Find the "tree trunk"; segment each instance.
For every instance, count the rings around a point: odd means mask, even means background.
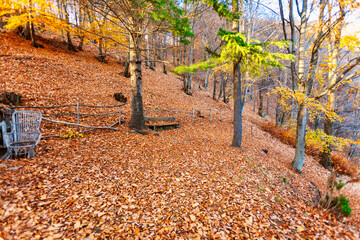
[[[263,92],[264,84],[264,80],[261,80],[259,88],[260,87],[259,91],[258,89],[259,96],[259,100],[258,115],[262,117],[264,116],[263,113]]]
[[[143,45],[144,55],[144,62],[146,67],[150,66],[149,65],[148,54],[148,35],[144,37]]]
[[[200,75],[198,83],[198,88],[201,89],[201,83],[203,80],[204,75],[204,71],[202,69],[200,72]]]
[[[295,155],[294,159],[292,163],[293,167],[298,170],[300,174],[305,163],[305,137],[306,131],[307,111],[306,107],[303,103],[299,105],[298,111],[297,122],[296,138],[296,142],[295,149],[296,147]]]
[[[216,85],[217,83],[216,74],[214,74],[214,82],[213,95],[213,99],[216,100]]]
[[[97,56],[98,61],[103,62],[105,62],[105,54],[103,52],[103,47],[102,40],[103,42],[102,38],[99,38],[98,43],[98,58]]]
[[[204,88],[207,89],[208,87],[208,81],[210,73],[211,70],[209,69],[207,69],[206,78],[205,77]]]
[[[337,77],[338,77],[336,72],[338,65],[338,56],[340,49],[340,39],[343,26],[342,20],[337,27],[337,31],[331,33],[329,37],[330,47],[330,56],[328,64],[329,69],[328,74],[329,84],[331,85],[335,84]],[[321,165],[328,169],[331,169],[331,163],[330,159],[331,153],[331,147],[332,149],[331,143],[327,142],[327,148],[323,150],[322,158],[320,162]],[[329,110],[334,111],[335,107],[335,89],[331,89],[328,98],[327,106]],[[324,133],[328,135],[333,135],[333,124],[332,120],[326,117],[324,127]]]
[[[150,62],[150,68],[151,70],[155,70],[155,58],[154,43],[154,36],[151,36],[151,48],[152,50],[150,52],[150,58],[149,56]]]
[[[193,45],[192,43],[190,47],[189,58],[189,65],[192,65],[193,61]],[[187,89],[192,89],[192,80],[193,74],[191,73],[189,73],[188,78],[189,76],[187,84],[187,86],[188,84]]]
[[[125,64],[124,77],[129,78],[130,78],[130,73],[129,68],[130,64],[129,57],[127,57],[126,60]]]
[[[320,163],[324,168],[329,169],[332,167],[330,158],[331,154],[331,143],[327,141],[326,143],[326,147],[323,151],[321,158]],[[324,127],[324,133],[329,136],[332,135],[333,129],[333,124],[332,120],[327,117],[326,116]],[[328,107],[331,107],[329,108],[334,109],[335,103],[335,93],[334,89],[332,89],[328,97]]]
[[[143,110],[142,89],[142,83],[141,60],[141,53],[139,47],[141,43],[140,37],[136,33],[131,35],[129,39],[130,41],[130,66],[129,66],[131,78],[131,114],[130,127],[140,130],[146,128],[145,125]]]
[[[241,76],[240,67],[239,63],[235,63],[233,68],[234,84],[233,90],[234,104],[234,118],[233,122],[234,130],[233,135],[232,146],[241,148],[242,136],[242,114],[241,87]]]
[[[163,73],[166,74],[167,74],[166,66],[164,62],[163,63]]]
[[[176,43],[175,36],[173,36],[173,44],[172,51],[173,61],[173,65],[176,66]]]
[[[29,40],[32,42],[32,46],[36,47],[36,48],[40,46],[36,41],[35,34],[35,30],[34,25],[32,22],[33,18],[31,9],[28,14],[28,21],[24,27],[18,27],[18,31],[19,35],[23,37],[27,40]],[[29,3],[29,8],[32,9],[33,5],[32,1],[30,0]]]
[[[242,98],[241,85],[242,77],[240,69],[241,56],[239,56],[239,60],[233,64],[233,92],[234,106],[233,133],[232,146],[241,148],[242,138]],[[233,19],[232,22],[232,32],[236,33],[240,32],[239,20],[237,19]],[[238,13],[239,9],[239,0],[232,0],[232,10],[234,14]]]
[[[279,100],[277,100],[276,111],[276,125],[278,125],[279,127],[280,123],[280,110],[281,106],[280,105]],[[278,99],[280,98],[278,95]]]
[[[223,87],[225,80],[225,72],[221,72],[220,77],[221,75],[221,80],[220,89],[218,97],[218,99],[221,99],[223,92]]]
[[[84,40],[84,36],[81,36],[80,39],[79,46],[78,44],[78,49],[79,51],[83,51]]]
[[[71,35],[69,31],[66,32],[67,40],[67,46],[68,50],[72,51],[76,51],[76,49],[74,45],[72,43],[71,39]],[[69,24],[69,15],[67,9],[67,7],[65,1],[62,2],[63,9],[65,13],[65,18],[67,23]]]
[[[267,99],[266,112],[266,116],[270,115],[269,114],[269,111],[270,99],[269,95],[267,95]]]
[[[228,103],[228,100],[226,94],[226,90],[227,80],[228,79],[224,80],[223,89],[223,101],[224,103]]]

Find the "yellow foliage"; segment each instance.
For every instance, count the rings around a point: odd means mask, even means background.
[[[285,107],[287,107],[288,103],[290,99],[294,99],[298,104],[302,104],[304,103],[307,108],[308,109],[310,118],[313,118],[320,113],[324,113],[326,117],[327,117],[333,121],[343,121],[343,119],[338,116],[335,112],[330,109],[329,109],[323,104],[319,101],[313,98],[305,97],[307,96],[303,93],[299,91],[292,91],[291,89],[284,87],[279,87],[270,92],[273,94],[280,94],[281,98],[279,103]]]
[[[0,1],[0,17],[4,17],[6,22],[5,28],[10,29],[15,29],[20,26],[24,26],[28,23],[32,23],[38,27],[54,32],[58,32],[60,30],[68,29],[71,27],[63,21],[57,18],[49,9],[56,10],[56,7],[51,4],[49,0],[31,0],[33,1],[25,0],[7,0],[3,1]]]
[[[355,49],[355,48],[360,46],[360,41],[358,37],[354,34],[355,35],[347,35],[341,38],[341,47],[343,48],[347,48],[351,51],[354,51]]]

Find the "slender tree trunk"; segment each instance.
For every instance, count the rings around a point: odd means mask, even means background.
[[[18,29],[19,35],[32,42],[32,46],[36,47],[40,47],[39,46],[36,41],[35,34],[35,30],[33,22],[33,14],[32,10],[33,6],[33,2],[34,1],[30,0],[28,2],[28,8],[29,8],[27,17],[28,21],[24,27],[19,27]]]
[[[80,40],[78,46],[78,50],[81,51],[83,51],[84,40],[84,36],[82,36],[78,38],[80,38]]]
[[[242,103],[241,98],[241,77],[240,67],[239,63],[235,63],[234,66],[233,74],[234,78],[233,90],[234,104],[234,118],[233,122],[234,130],[233,135],[232,146],[241,148],[242,138],[242,112],[241,108]]]
[[[261,80],[258,92],[259,96],[259,100],[258,113],[259,116],[263,117],[263,92],[264,84],[264,80]]]
[[[103,51],[103,39],[101,38],[99,38],[98,43],[98,58],[97,56],[98,61],[105,63],[105,57],[106,57]]]
[[[216,87],[217,83],[216,74],[214,74],[214,82],[213,95],[213,99],[216,100]]]
[[[178,43],[178,59],[177,57],[178,61],[177,65],[179,65],[183,63],[182,60],[183,62],[182,57],[182,49],[183,47],[181,43],[180,42],[179,40]]]
[[[193,44],[190,45],[189,61],[189,65],[192,65],[193,63]],[[187,84],[188,85],[187,87],[188,89],[192,89],[192,80],[193,74],[191,73],[189,73],[189,76]]]
[[[300,174],[305,163],[305,137],[307,114],[307,110],[303,102],[298,108],[297,111],[298,117],[297,115],[296,146],[296,150],[292,165]],[[308,17],[307,19],[307,0],[304,0],[303,3],[301,15],[300,35],[299,40],[299,53],[297,57],[298,71],[298,78],[300,79],[293,82],[294,86],[298,86],[298,82],[302,81],[301,90],[299,91],[305,92],[305,50],[306,30]]]
[[[130,78],[130,69],[129,71],[130,63],[130,52],[126,55],[128,55],[126,58],[124,73],[124,77],[129,78]]]
[[[320,128],[320,117],[322,116],[316,115],[314,121],[314,129],[316,130]]]
[[[76,51],[76,49],[72,42],[71,37],[71,35],[69,31],[66,31],[67,46],[68,50],[72,51]],[[62,4],[64,12],[65,12],[65,19],[68,24],[69,22],[69,17],[66,4],[63,0],[63,4]]]
[[[280,95],[278,95],[278,98],[276,108],[276,125],[278,125],[279,127],[280,123],[280,113],[281,109],[280,111],[281,108],[279,99],[280,97]]]
[[[307,1],[305,0],[304,1],[303,9],[305,9],[305,13],[302,13],[302,18],[301,23],[305,22],[305,26],[304,29],[301,25],[300,31],[300,35],[304,34],[303,37],[303,42],[300,37],[299,58],[298,76],[302,82],[299,86],[299,91],[305,94],[306,98],[310,97],[313,85],[314,80],[316,75],[316,68],[318,63],[318,59],[319,49],[322,42],[323,27],[324,15],[324,11],[326,4],[325,0],[321,0],[320,3],[319,23],[314,36],[314,42],[313,46],[311,50],[311,55],[309,63],[309,68],[307,76],[305,76],[305,33],[306,23],[308,19],[306,15]],[[297,123],[296,151],[293,163],[294,168],[301,173],[303,167],[305,163],[305,136],[307,116],[307,111],[305,103],[301,103],[298,110]],[[305,19],[303,19],[303,15],[305,15]]]
[[[145,36],[146,40],[145,42],[144,40],[144,50],[145,48],[144,56],[145,66],[148,67],[149,65],[149,35],[147,35]]]
[[[266,112],[267,117],[269,115],[269,111],[270,99],[269,95],[267,95],[267,99]]]
[[[323,151],[320,162],[321,165],[326,168],[329,169],[332,167],[330,158],[331,154],[332,147],[330,142],[327,141],[326,143],[326,147]],[[326,116],[324,127],[324,133],[330,136],[331,135],[333,134],[333,124],[332,120],[327,117]],[[332,89],[329,94],[328,99],[328,106],[330,109],[334,109],[335,103],[335,93],[334,89]]]
[[[201,70],[199,79],[198,84],[198,88],[201,89],[201,83],[203,80],[204,72],[205,71]]]
[[[220,77],[221,75],[221,80],[220,89],[218,97],[218,99],[221,99],[223,92],[223,87],[225,80],[225,72],[221,72]]]
[[[143,111],[142,88],[142,83],[141,60],[141,53],[139,47],[141,43],[140,37],[136,34],[132,34],[129,39],[130,41],[130,66],[129,66],[131,78],[131,114],[130,127],[138,130],[145,129],[145,124]]]
[[[206,77],[204,83],[204,88],[207,89],[208,87],[208,82],[210,74],[210,71],[212,70],[208,69],[207,70]]]
[[[151,36],[151,47],[152,51],[151,49],[150,54],[149,60],[150,58],[150,63],[149,65],[151,70],[155,70],[155,58],[154,43],[154,36]]]
[[[223,101],[224,103],[228,103],[228,99],[226,95],[226,91],[227,79],[224,80],[223,89]]]
[[[240,69],[241,56],[239,56],[240,59],[236,62],[234,62],[233,67],[233,82],[234,80],[233,87],[234,109],[234,117],[233,124],[234,128],[233,135],[232,146],[241,148],[242,138],[242,100],[241,83],[242,77]],[[235,34],[236,33],[240,32],[239,20],[235,18],[232,22],[232,30]],[[239,0],[232,0],[232,3],[233,13],[237,13],[239,10]]]
[[[173,61],[173,65],[176,66],[176,39],[174,35],[173,37],[173,44],[172,51]]]
[[[340,46],[340,39],[343,26],[342,20],[337,27],[337,31],[331,33],[329,38],[330,46],[330,57],[328,65],[329,68],[328,73],[329,84],[331,85],[335,84],[337,77],[336,69],[338,66],[338,57]],[[320,162],[321,165],[328,169],[332,168],[330,159],[331,153],[332,148],[331,143],[327,142],[327,148],[323,150],[322,158]],[[327,105],[328,109],[334,111],[335,107],[335,89],[331,89],[329,94],[328,99]],[[324,127],[324,133],[328,135],[333,135],[333,123],[330,118],[326,117]],[[345,15],[343,11],[341,12]]]
[[[301,174],[301,171],[305,163],[305,140],[306,128],[307,114],[307,110],[304,104],[305,103],[303,103],[299,105],[297,120],[296,140],[296,144],[295,149],[296,147],[295,153],[295,157],[292,163],[293,167],[299,171]]]

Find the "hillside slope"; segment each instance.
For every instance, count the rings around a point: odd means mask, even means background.
[[[354,239],[359,238],[359,229],[345,225],[311,204],[319,194],[316,188],[323,189],[329,173],[308,156],[303,176],[296,174],[290,165],[294,151],[258,128],[253,122],[262,120],[246,108],[244,120],[243,149],[231,148],[232,126],[232,105],[212,100],[209,92],[196,89],[191,97],[181,91],[182,83],[177,76],[143,68],[144,105],[146,110],[168,109],[172,110],[213,109],[221,111],[222,117],[214,117],[210,123],[209,117],[177,117],[181,128],[143,135],[131,133],[126,124],[117,127],[119,131],[99,130],[85,133],[83,138],[48,138],[40,142],[36,158],[1,161],[0,187],[0,237],[7,239],[27,238],[66,239],[131,238],[194,238],[279,239],[289,238]],[[89,46],[85,52],[69,53],[56,39],[43,41],[44,49],[31,48],[29,43],[12,33],[1,33],[0,38],[0,88],[21,93],[24,97],[26,106],[49,106],[65,104],[116,105],[112,93],[122,91],[129,99],[130,81],[122,76],[123,67],[112,60],[107,65],[96,61]],[[98,126],[109,125],[119,120],[117,114],[110,116],[81,118],[80,123]],[[44,121],[42,125],[43,136],[65,134],[69,127]],[[121,108],[126,122],[130,117],[130,103]],[[355,216],[344,221],[358,226],[357,216],[359,209],[354,207]],[[42,110],[44,115],[59,113],[56,109]],[[107,110],[94,110],[82,108],[83,112],[106,112]],[[62,117],[57,120],[76,121],[76,118]],[[63,108],[61,112],[76,111],[72,108]],[[268,155],[263,152],[264,148],[269,150]]]

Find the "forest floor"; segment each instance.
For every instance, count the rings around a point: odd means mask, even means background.
[[[191,97],[181,91],[182,83],[178,76],[150,70],[143,67],[143,102],[146,110],[168,109],[190,111],[194,108],[221,110],[222,116],[204,117],[177,117],[180,128],[171,130],[152,132],[146,135],[132,133],[126,125],[116,126],[119,130],[95,130],[75,138],[50,138],[40,141],[34,159],[21,158],[0,162],[0,239],[117,239],[121,238],[190,239],[298,239],[306,238],[327,239],[359,239],[359,193],[353,185],[346,186],[346,194],[350,197],[353,213],[350,218],[338,219],[313,204],[319,199],[319,191],[323,194],[329,172],[321,167],[313,158],[307,156],[303,175],[296,174],[291,165],[294,149],[282,143],[261,130],[254,122],[265,121],[249,109],[245,109],[242,149],[231,147],[232,131],[232,104],[212,100],[210,91],[195,89]],[[120,91],[130,98],[130,80],[123,77],[123,66],[112,59],[106,64],[96,61],[94,48],[87,47],[86,51],[73,53],[66,50],[65,45],[55,39],[44,39],[40,42],[46,47],[37,49],[13,33],[0,33],[0,88],[22,94],[25,106],[49,106],[65,104],[116,105],[113,94]],[[44,121],[41,129],[43,136],[66,134],[69,130],[74,132],[78,129]],[[110,116],[81,118],[79,123],[97,126],[110,125],[118,120],[117,114]],[[130,120],[130,103],[121,108],[126,122]],[[112,110],[93,110],[81,107],[82,112],[107,112]],[[44,115],[60,112],[56,109],[42,110]],[[76,121],[73,117],[62,117],[57,120]],[[73,107],[60,110],[64,112],[75,111]],[[267,155],[262,149],[268,149]]]

